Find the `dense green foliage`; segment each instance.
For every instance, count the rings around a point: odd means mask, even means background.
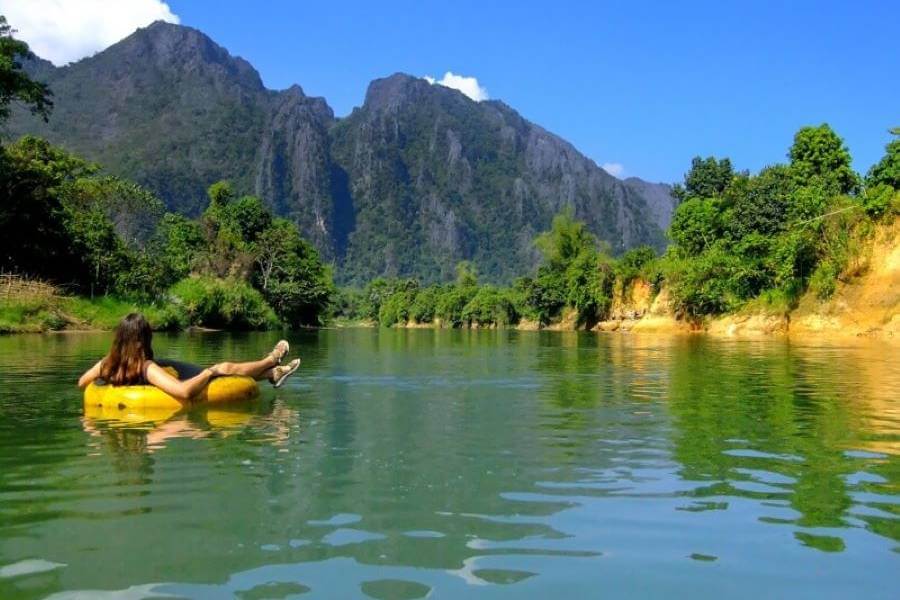
[[[646,267],[652,263],[656,257],[655,251],[651,248],[647,246],[639,246],[624,253],[615,264],[615,277],[625,285],[629,284],[634,280],[642,276],[646,276]]]
[[[0,15],[0,126],[9,118],[9,106],[11,102],[18,101],[28,106],[32,113],[36,114],[46,120],[52,105],[50,89],[45,84],[34,80],[23,70],[21,60],[33,57],[27,44],[12,37],[14,32],[3,15]]]
[[[717,160],[714,156],[703,159],[698,156],[693,159],[690,171],[685,176],[684,184],[676,184],[673,188],[673,195],[680,203],[689,198],[710,198],[720,195],[730,184],[734,174],[731,162],[728,158]]]
[[[282,323],[291,326],[320,323],[325,316],[333,289],[330,270],[323,264],[315,250],[302,239],[294,223],[273,217],[257,197],[236,197],[225,181],[210,187],[210,205],[198,221],[164,212],[162,202],[144,188],[123,179],[98,175],[98,168],[40,139],[26,136],[14,144],[0,147],[0,252],[5,270],[40,278],[90,297],[105,295],[148,306],[157,305],[164,315],[155,321],[159,326],[198,325],[235,328],[260,328]],[[20,317],[55,312],[25,303],[16,308]]]
[[[278,319],[263,297],[261,293],[242,280],[230,278],[226,279],[207,277],[189,277],[172,286],[169,292],[169,302],[174,305],[173,311],[177,317],[185,320],[184,325],[193,324],[216,328],[239,329],[259,329],[278,325]]]
[[[448,327],[472,326],[477,327],[505,326],[518,323],[523,317],[545,325],[561,317],[565,307],[572,307],[581,324],[590,324],[604,317],[610,305],[615,274],[614,262],[599,248],[600,244],[587,230],[585,224],[574,219],[570,209],[554,217],[551,229],[535,238],[535,244],[544,259],[534,276],[521,278],[511,287],[478,284],[478,275],[473,265],[465,261],[458,263],[456,283],[422,287],[416,279],[375,279],[361,292],[345,290],[339,295],[342,299],[335,308],[338,316],[354,319],[374,320],[385,326],[408,323],[438,323]],[[631,269],[636,262],[643,263],[647,254],[654,256],[652,249],[645,247],[626,256]]]
[[[519,316],[514,302],[507,291],[490,285],[486,285],[479,288],[473,297],[464,306],[461,315],[461,321],[477,326],[486,326],[497,325],[504,326],[517,322]]]
[[[809,288],[824,299],[834,292],[838,280],[842,278],[859,239],[876,219],[892,217],[900,208],[895,176],[899,145],[896,139],[887,146],[887,154],[870,172],[864,187],[851,167],[851,158],[842,140],[825,124],[815,127],[804,127],[797,133],[788,154],[790,163],[767,167],[755,176],[732,173],[728,180],[717,178],[727,170],[715,168],[729,162],[695,158],[679,191],[682,203],[675,212],[670,232],[673,244],[659,263],[676,310],[688,318],[736,310],[746,302],[759,297],[784,299],[788,308]]]
[[[81,261],[71,252],[70,235],[66,228],[60,190],[64,185],[82,177],[87,177],[96,172],[96,167],[74,157],[42,140],[27,137],[10,146],[0,146],[0,257],[5,268],[24,273],[37,274],[67,284],[72,277],[81,278],[85,276]]]
[[[884,185],[896,189],[900,189],[900,127],[891,129],[891,134],[896,137],[886,146],[886,154],[877,164],[873,165],[868,174],[866,180],[866,186],[873,187]]]
[[[858,177],[851,167],[851,157],[841,138],[825,123],[817,127],[803,127],[797,133],[789,152],[791,174],[798,186],[817,185],[822,187],[832,194],[850,194],[858,188]]]

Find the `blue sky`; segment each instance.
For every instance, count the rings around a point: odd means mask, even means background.
[[[897,43],[900,2],[530,2],[455,1],[351,2],[167,0],[171,11],[186,25],[196,27],[258,68],[267,87],[283,88],[298,82],[308,94],[324,96],[340,117],[362,102],[368,81],[399,71],[439,78],[447,71],[476,78],[493,99],[503,100],[527,118],[564,137],[598,163],[621,163],[625,174],[658,181],[679,181],[694,155],[730,156],[737,167],[753,170],[784,160],[794,132],[802,125],[828,122],[848,142],[857,170],[864,171],[883,154],[889,127],[900,125],[900,47]]]

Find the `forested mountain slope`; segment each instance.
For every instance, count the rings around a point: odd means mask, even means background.
[[[546,229],[555,213],[567,206],[616,252],[641,244],[664,245],[663,231],[672,215],[670,187],[631,178],[622,182],[608,174],[566,142],[525,119],[500,101],[475,102],[457,91],[400,73],[371,83],[363,105],[345,119],[336,119],[324,99],[307,97],[298,85],[282,91],[267,90],[251,64],[230,54],[198,30],[158,21],[94,56],[60,69],[38,59],[28,66],[33,75],[51,85],[56,105],[47,125],[24,111],[12,115],[5,138],[33,132],[101,164],[109,172],[133,179],[157,193],[171,209],[196,216],[205,205],[204,189],[217,180],[230,179],[238,191],[259,195],[276,213],[296,220],[303,234],[337,267],[336,278],[360,283],[378,275],[417,276],[425,280],[449,279],[458,260],[473,260],[486,280],[508,280],[531,269],[537,260],[531,243],[536,233]]]

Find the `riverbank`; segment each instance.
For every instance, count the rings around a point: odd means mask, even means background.
[[[167,329],[169,324],[163,310],[153,306],[146,306],[128,302],[107,296],[97,297],[93,299],[60,295],[56,289],[44,284],[31,282],[30,285],[36,293],[12,295],[8,293],[0,297],[0,334],[19,333],[43,333],[53,331],[78,331],[111,330],[125,314],[132,312],[141,312],[148,316],[156,329]]]
[[[665,333],[703,333],[723,337],[818,336],[841,337],[865,337],[900,340],[900,228],[900,224],[894,223],[877,231],[856,256],[839,279],[834,293],[826,299],[819,298],[812,290],[803,295],[794,307],[761,299],[732,314],[691,321],[677,318],[671,307],[666,289],[654,296],[647,282],[638,281],[626,292],[617,294],[611,312],[611,317],[595,326],[596,330]]]
[[[198,328],[236,330],[276,329],[282,327],[282,323],[260,293],[239,280],[202,277],[189,277],[171,287],[163,297],[155,302],[138,302],[119,298],[113,295],[99,295],[92,298],[67,294],[59,287],[43,281],[30,279],[16,275],[2,274],[0,278],[0,333],[39,333],[53,331],[79,331],[108,330],[114,328],[123,316],[132,312],[142,312],[155,330],[184,330]]]
[[[617,287],[607,319],[588,325],[579,324],[575,310],[565,310],[559,319],[542,326],[534,321],[524,320],[509,327],[520,330],[550,330],[554,331],[591,330],[601,332],[672,334],[705,334],[713,336],[734,338],[795,337],[859,337],[900,340],[900,222],[879,229],[866,241],[839,278],[834,293],[826,299],[819,298],[815,292],[809,291],[792,307],[781,298],[759,298],[731,314],[690,319],[676,315],[666,286],[657,292],[646,280],[637,278],[625,288]],[[440,319],[431,323],[408,322],[397,326],[410,328],[441,327]]]
[[[575,310],[564,310],[559,318],[548,324],[524,319],[508,327],[520,330],[548,330],[555,331],[588,330],[612,332],[671,334],[705,334],[722,337],[753,338],[780,336],[803,337],[864,337],[900,340],[900,222],[878,229],[867,241],[838,280],[834,294],[823,300],[812,291],[808,292],[793,306],[786,305],[782,299],[759,298],[733,314],[695,319],[686,319],[676,314],[665,285],[658,292],[645,279],[635,278],[626,288],[616,287],[607,319],[587,326],[579,323]],[[0,291],[0,333],[36,333],[54,331],[111,330],[125,313],[142,311],[156,329],[181,330],[195,325],[175,306],[142,305],[106,296],[92,299],[62,295],[56,287],[44,283],[6,278]],[[378,326],[373,320],[335,318],[327,326],[338,328]],[[441,328],[444,324],[436,317],[432,322],[422,323],[413,320],[393,325],[404,328]]]

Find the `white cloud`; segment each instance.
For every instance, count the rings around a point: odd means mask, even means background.
[[[436,84],[458,90],[473,100],[480,102],[489,98],[487,89],[479,84],[477,78],[464,76],[455,74],[448,70],[440,81],[430,76],[423,77],[431,84]]]
[[[157,20],[179,23],[179,19],[164,1],[158,0],[0,0],[0,14],[5,15],[10,25],[17,30],[16,37],[28,43],[33,53],[60,66],[93,54],[128,36],[138,28]]]
[[[625,174],[625,167],[620,163],[609,162],[601,164],[601,168],[611,175],[615,177],[620,178]]]

